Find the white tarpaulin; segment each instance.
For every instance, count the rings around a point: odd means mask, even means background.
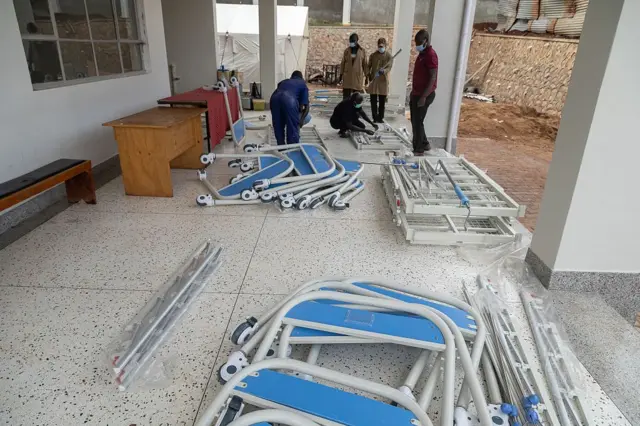
[[[234,69],[244,73],[243,79],[246,88],[251,82],[260,82],[259,37],[259,18],[257,5],[216,4],[218,43],[218,63],[229,69]],[[308,8],[300,6],[277,6],[277,17],[276,76],[278,81],[289,77],[295,69],[305,73],[309,37],[308,22]]]

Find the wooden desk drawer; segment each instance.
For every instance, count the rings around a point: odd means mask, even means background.
[[[167,158],[170,160],[175,158],[195,145],[202,141],[202,133],[200,127],[200,120],[198,116],[197,120],[191,120],[172,127],[169,131],[170,132],[168,144],[166,148]]]

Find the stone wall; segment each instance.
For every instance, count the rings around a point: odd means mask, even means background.
[[[484,94],[494,95],[498,102],[511,103],[534,108],[539,111],[550,113],[560,113],[564,105],[578,45],[578,40],[542,38],[476,33],[473,38],[470,52],[467,75],[471,76],[477,70],[493,58],[491,65],[478,73],[470,83],[480,88]]]
[[[395,5],[396,0],[352,0],[351,13],[351,22],[355,24],[382,25],[393,25],[394,21]],[[342,20],[343,0],[305,0],[304,4],[309,8],[309,17],[312,24],[340,24]],[[475,18],[475,23],[497,22],[498,0],[478,0]],[[416,12],[414,18],[414,25],[423,25],[429,22],[427,18],[431,0],[416,0]],[[240,4],[253,4],[253,0],[217,0],[217,3]],[[296,5],[296,0],[278,0],[276,4],[285,6]]]
[[[367,53],[367,55],[371,54],[377,47],[377,42],[378,38],[382,37],[386,38],[388,44],[394,53],[393,47],[393,27],[385,26],[311,26],[310,33],[309,49],[307,59],[307,73],[311,70],[322,70],[322,66],[331,64],[335,65],[340,63],[344,50],[348,45],[348,38],[351,33],[356,32],[359,37],[360,43]],[[417,54],[412,44],[411,54],[410,71],[410,75],[412,74],[413,66]],[[416,32],[420,27],[415,27]],[[404,51],[401,55],[405,55]]]

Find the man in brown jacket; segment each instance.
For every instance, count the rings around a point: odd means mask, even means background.
[[[387,44],[384,38],[378,39],[378,49],[370,55],[368,62],[367,75],[370,82],[367,90],[370,95],[371,107],[373,119],[375,123],[383,123],[386,101],[389,89],[389,84],[388,75],[392,67],[392,56],[387,50]]]
[[[355,92],[364,92],[366,70],[367,68],[367,59],[365,50],[358,43],[359,39],[357,33],[352,33],[349,39],[349,46],[345,49],[341,63],[340,72],[343,82],[343,99],[347,99]]]

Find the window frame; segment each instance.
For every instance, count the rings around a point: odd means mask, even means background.
[[[146,26],[144,19],[143,0],[133,0],[135,7],[135,17],[137,25],[138,39],[121,39],[116,3],[118,0],[109,0],[111,4],[114,18],[116,39],[102,40],[94,39],[88,13],[87,0],[82,0],[84,7],[89,35],[89,39],[67,38],[59,38],[57,23],[51,0],[49,0],[48,5],[54,34],[21,34],[21,41],[50,41],[55,42],[62,76],[63,80],[40,83],[31,83],[34,91],[116,79],[146,74],[148,73],[147,42]],[[91,43],[92,51],[97,76],[75,79],[67,79],[62,56],[61,42]],[[95,45],[102,43],[116,43],[118,50],[121,72],[117,74],[100,75]],[[122,56],[122,44],[128,44],[140,47],[140,59],[142,66],[142,70],[124,72],[124,60]]]

